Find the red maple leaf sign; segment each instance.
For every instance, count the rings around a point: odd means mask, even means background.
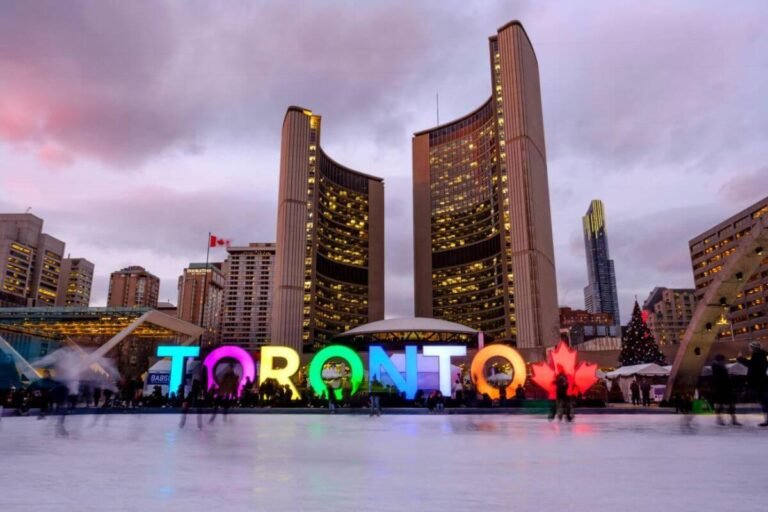
[[[566,343],[560,342],[556,348],[548,352],[547,361],[542,361],[531,365],[533,382],[546,391],[550,399],[556,398],[555,380],[558,366],[562,367],[570,383],[568,394],[572,396],[585,393],[598,379],[596,373],[598,366],[592,363],[582,362],[576,365],[577,351],[568,347]]]

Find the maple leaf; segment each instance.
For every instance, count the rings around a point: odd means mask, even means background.
[[[564,372],[568,378],[569,384],[568,394],[572,396],[585,393],[598,379],[596,374],[597,364],[582,362],[577,365],[577,351],[568,347],[566,343],[560,342],[555,349],[548,353],[547,360],[532,364],[532,381],[547,392],[550,399],[554,399],[556,395],[555,379],[558,367],[562,367]]]

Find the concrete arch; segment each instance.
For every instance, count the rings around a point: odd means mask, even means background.
[[[759,266],[768,253],[768,216],[763,216],[752,227],[749,234],[739,240],[739,246],[735,253],[729,258],[723,269],[708,287],[703,299],[699,302],[682,340],[673,365],[665,394],[666,401],[676,394],[693,394],[701,372],[711,348],[717,337],[716,323],[723,313],[723,304],[727,304],[744,289],[749,278]]]

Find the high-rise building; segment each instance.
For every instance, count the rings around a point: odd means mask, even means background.
[[[33,214],[0,214],[0,306],[52,306],[56,304],[62,261],[65,248],[64,242],[42,232],[43,220]]]
[[[110,279],[107,304],[108,307],[148,307],[157,308],[160,284],[159,278],[140,266],[130,266],[110,274]]]
[[[259,346],[269,343],[271,319],[274,268],[276,247],[274,243],[252,243],[247,246],[227,247],[228,257],[224,264],[225,284],[220,331],[220,340],[222,344],[240,346],[248,350],[256,350]]]
[[[321,147],[321,117],[299,107],[289,107],[283,122],[277,224],[277,248],[275,270],[275,293],[272,323],[272,342],[311,352],[329,342],[333,335],[384,317],[384,189],[382,179],[344,167],[330,158]]]
[[[203,327],[207,330],[203,335],[204,344],[211,344],[218,340],[225,284],[225,277],[222,271],[222,263],[191,263],[179,278],[178,285],[177,317],[191,323]]]
[[[739,239],[747,235],[760,217],[768,214],[768,196],[689,241],[689,246],[694,276],[696,300],[701,300],[706,292],[707,287],[717,273],[722,271],[729,257],[737,250]],[[768,248],[764,248],[765,257],[758,269],[750,276],[746,276],[747,282],[743,292],[727,304],[725,319],[729,323],[720,329],[719,336],[724,339],[731,339],[731,335],[737,341],[746,341],[753,340],[768,341]]]
[[[643,313],[646,318],[646,322],[659,345],[679,344],[693,316],[697,301],[694,289],[676,289],[661,287],[655,287],[643,304]]]
[[[94,264],[86,259],[82,258],[66,258],[62,260],[61,271],[58,287],[58,293],[56,301],[56,306],[73,307],[88,307],[90,302],[90,297],[92,288],[94,269]]]
[[[454,121],[415,134],[413,138],[413,156],[415,311],[417,316],[439,318],[471,326],[495,338],[509,340],[523,349],[554,345],[559,341],[557,293],[541,99],[537,59],[529,39],[521,24],[515,21],[505,25],[490,39],[491,97],[474,111]]]
[[[612,317],[615,328],[612,333],[613,337],[619,335],[620,325],[620,317],[614,263],[610,258],[604,208],[602,201],[593,199],[583,219],[583,229],[588,276],[588,284],[584,289],[585,309],[591,313],[609,313]]]

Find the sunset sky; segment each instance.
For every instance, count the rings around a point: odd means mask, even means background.
[[[520,19],[531,38],[540,66],[560,305],[582,308],[587,275],[580,221],[592,198],[605,201],[611,255],[614,260],[623,321],[628,320],[634,295],[642,302],[654,286],[693,287],[687,240],[768,194],[768,2],[647,1],[643,2],[403,1],[229,2],[7,1],[0,2],[0,213],[31,211],[45,220],[45,231],[65,241],[69,255],[91,259],[97,267],[91,305],[105,305],[109,273],[126,265],[140,264],[161,278],[161,299],[176,303],[176,278],[190,261],[204,261],[208,231],[240,244],[274,241],[281,123],[288,105],[306,106],[323,117],[322,146],[339,163],[385,179],[387,316],[412,315],[411,134],[436,124],[435,94],[439,93],[442,122],[467,114],[490,97],[488,37],[509,20]],[[223,249],[211,256],[223,261]]]

